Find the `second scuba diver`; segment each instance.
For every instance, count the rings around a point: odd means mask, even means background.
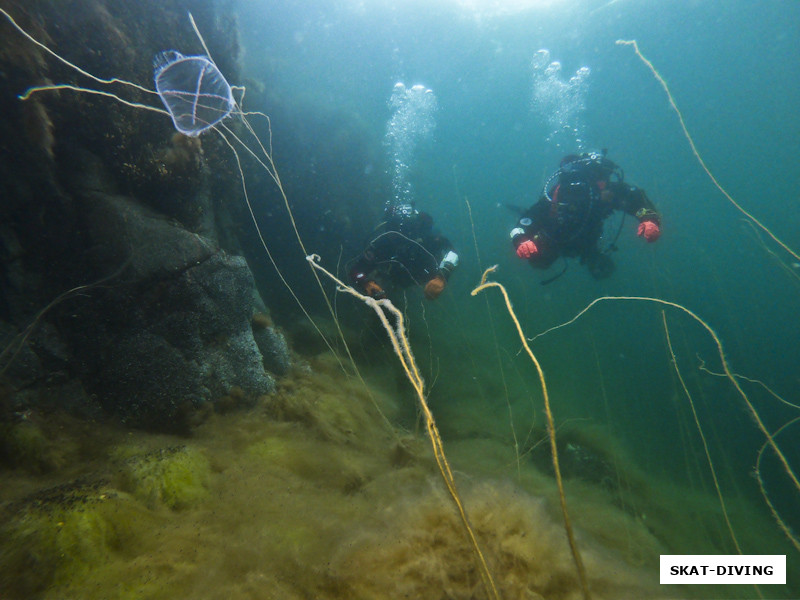
[[[605,152],[566,156],[561,162],[560,167],[547,181],[539,201],[522,214],[517,224],[509,233],[518,258],[526,260],[535,268],[548,269],[558,257],[578,257],[596,279],[608,277],[614,271],[614,264],[608,252],[616,249],[614,240],[605,249],[600,248],[604,222],[616,209],[637,219],[637,235],[649,242],[655,242],[661,235],[661,218],[655,207],[642,189],[625,182],[622,170],[605,156]],[[541,283],[549,283],[563,272]]]
[[[458,267],[459,258],[450,241],[433,227],[433,219],[428,213],[418,211],[410,202],[387,206],[384,221],[376,231],[376,235],[358,258],[349,267],[349,277],[352,284],[361,292],[376,299],[385,298],[388,290],[416,285],[423,287],[425,298],[435,300],[443,291],[451,274]]]

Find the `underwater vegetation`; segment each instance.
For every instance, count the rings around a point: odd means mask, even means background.
[[[87,459],[59,467],[47,476],[18,469],[3,472],[0,482],[0,590],[5,598],[214,598],[223,590],[228,599],[263,597],[265,586],[277,598],[314,598],[482,597],[481,577],[424,438],[386,423],[397,419],[397,398],[387,385],[387,366],[365,373],[371,387],[343,375],[332,357],[324,352],[288,373],[274,396],[262,398],[257,406],[212,416],[188,438],[149,434],[98,422],[83,442]],[[651,577],[659,556],[707,521],[715,510],[713,499],[687,493],[642,471],[602,432],[579,427],[560,431],[565,487],[593,598],[683,598]],[[501,598],[568,599],[581,596],[558,508],[558,491],[546,467],[551,457],[536,454],[517,466],[511,446],[499,439],[462,439],[449,442],[448,452],[465,506]],[[677,495],[693,518],[676,523],[669,507]],[[764,536],[766,523],[755,519],[743,538]],[[722,541],[708,528],[707,550],[713,552]],[[596,481],[601,472],[613,481]],[[61,441],[78,443],[69,434]]]
[[[207,496],[208,492],[207,488],[211,473],[209,461],[200,451],[183,446],[158,449],[143,455],[135,455],[124,460],[120,470],[121,487],[152,509],[162,505],[172,509],[184,509],[197,504]],[[124,448],[119,451],[124,454]]]
[[[277,395],[252,409],[213,416],[188,441],[110,428],[94,454],[109,458],[83,463],[85,472],[66,482],[8,501],[9,483],[26,480],[22,473],[3,475],[4,502],[0,548],[0,588],[4,598],[112,597],[212,598],[223,588],[229,598],[249,598],[271,585],[280,598],[395,598],[399,596],[470,598],[480,594],[481,580],[459,523],[441,487],[424,439],[388,426],[375,407],[391,418],[397,411],[390,394],[345,378],[332,358],[322,355],[284,379]],[[579,589],[559,520],[548,500],[511,484],[495,485],[457,475],[475,529],[503,597],[573,598]],[[662,597],[640,569],[658,556],[659,543],[631,516],[607,506],[606,523],[594,523],[610,538],[623,521],[636,547],[634,552],[589,546],[584,550],[590,573],[606,573],[590,579],[598,598]],[[540,490],[553,487],[546,477],[527,470]],[[464,461],[462,444],[456,463]],[[495,451],[508,452],[501,444]]]
[[[5,508],[4,513],[12,512],[13,516],[10,520],[6,518],[0,528],[3,540],[0,550],[0,568],[3,574],[0,578],[0,589],[6,598],[33,598],[45,596],[49,590],[57,589],[66,594],[81,593],[92,573],[116,554],[129,552],[134,546],[138,528],[143,527],[148,517],[143,508],[128,496],[108,487],[102,482],[87,482],[75,481],[39,492]]]
[[[5,464],[12,467],[21,467],[34,472],[47,472],[62,466],[67,459],[68,453],[62,448],[56,449],[53,443],[37,425],[30,421],[26,420],[15,423],[3,423],[0,427],[0,456]]]
[[[547,423],[542,426],[538,390],[510,388],[487,357],[502,347],[475,318],[453,334],[488,338],[496,347],[469,357],[450,336],[437,336],[436,322],[455,302],[427,313],[409,312],[424,352],[426,342],[432,371],[424,382],[402,325],[406,317],[388,304],[371,304],[392,342],[375,342],[372,331],[348,331],[324,295],[333,319],[287,326],[292,348],[261,297],[225,203],[244,197],[263,249],[278,270],[248,197],[247,165],[233,149],[250,126],[224,117],[237,116],[228,82],[225,103],[211,115],[181,114],[186,102],[164,103],[180,135],[165,124],[163,109],[144,117],[144,96],[132,91],[135,105],[71,94],[51,81],[44,56],[37,48],[22,58],[4,49],[3,58],[26,68],[12,79],[23,83],[33,73],[45,84],[25,100],[26,155],[42,158],[44,195],[32,190],[13,196],[20,212],[30,198],[47,198],[32,223],[78,223],[48,251],[57,257],[80,240],[80,263],[63,270],[71,258],[24,263],[42,236],[1,232],[5,248],[15,248],[1,275],[14,284],[3,297],[0,318],[13,335],[29,323],[42,327],[19,346],[34,367],[8,371],[19,394],[3,394],[0,446],[0,598],[254,598],[504,597],[529,599],[703,597],[723,591],[675,590],[656,584],[658,554],[691,550],[712,553],[763,547],[791,553],[793,530],[781,521],[782,531],[752,507],[753,483],[741,494],[735,466],[717,430],[708,433],[723,453],[688,456],[698,433],[685,415],[662,455],[648,461],[615,442],[616,432],[580,422],[570,426],[566,410],[598,397],[562,386],[554,420],[542,372],[512,311],[521,339],[541,377]],[[153,75],[136,61],[163,48],[155,32],[139,41],[157,48],[132,47],[137,19],[121,19],[135,4],[113,16],[105,2],[86,3],[102,26],[98,36],[127,56],[120,69],[145,81]],[[742,389],[744,378],[731,372],[717,334],[701,321],[715,341],[724,372],[758,425],[757,486],[770,504],[758,467],[763,453],[775,473],[793,475],[780,433],[795,421],[764,424]],[[284,202],[300,247],[303,241],[271,157],[271,140],[254,159],[273,199],[267,214]],[[668,350],[658,367],[640,368],[646,376],[667,370],[675,390],[683,381],[662,312]],[[446,339],[462,367],[441,375],[433,347]],[[57,409],[78,405],[97,432],[87,438]],[[602,391],[609,422],[623,422],[642,405],[614,405]],[[361,341],[365,367],[346,361],[337,339]],[[470,407],[478,378],[488,380],[490,412]],[[62,289],[82,291],[45,315],[40,309]],[[230,22],[205,14],[204,25],[232,34]],[[74,117],[98,113],[102,117],[87,127],[67,125]],[[156,78],[187,57],[173,54],[158,66]],[[749,598],[760,589],[725,588],[725,596]],[[424,111],[428,117],[437,99],[419,87]],[[433,414],[456,415],[441,436]],[[666,464],[683,462],[688,481],[673,476]],[[172,2],[162,27],[180,29]],[[677,394],[648,400],[644,410],[658,410],[658,400],[685,400]],[[75,287],[90,271],[103,286]],[[706,440],[688,390],[684,386],[703,446]],[[78,401],[59,402],[69,380]],[[577,381],[574,356],[560,374]],[[612,382],[595,350],[601,385]],[[409,155],[394,173],[398,181],[408,176]],[[120,428],[108,415],[152,432]],[[236,63],[237,48],[227,47],[221,59]],[[75,55],[98,68],[107,58]],[[631,437],[647,437],[653,433],[631,425]],[[376,360],[395,353],[401,368]],[[47,41],[43,26],[26,16],[35,32]],[[720,491],[718,472],[736,492]],[[204,70],[215,66],[211,58],[196,57]],[[53,207],[65,208],[73,220],[59,218]],[[510,359],[517,342],[501,342]],[[235,76],[236,64],[216,72]],[[199,41],[183,35],[179,41],[189,46]],[[154,126],[137,127],[140,114]],[[603,296],[602,300],[653,300]],[[119,277],[104,278],[112,264]],[[35,286],[37,299],[24,295]]]

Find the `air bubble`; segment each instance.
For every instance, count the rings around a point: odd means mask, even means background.
[[[545,121],[550,131],[545,140],[554,143],[558,149],[563,145],[570,146],[575,150],[583,150],[583,125],[581,116],[585,108],[585,100],[588,89],[588,79],[591,72],[588,66],[581,67],[567,80],[561,74],[563,67],[560,61],[552,61],[549,50],[541,49],[535,53],[531,63],[533,67],[533,91],[531,101],[531,110]]]
[[[409,174],[414,163],[414,153],[419,142],[430,136],[435,127],[434,113],[437,107],[437,100],[432,90],[421,84],[416,84],[408,89],[401,81],[394,85],[389,103],[392,114],[387,123],[384,141],[390,157],[393,192],[393,203],[407,203],[413,201]]]

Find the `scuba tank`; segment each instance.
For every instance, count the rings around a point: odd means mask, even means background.
[[[601,192],[610,181],[620,182],[624,180],[624,174],[621,168],[608,158],[605,149],[603,151],[569,155],[562,159],[559,169],[552,174],[545,183],[542,194],[551,204],[550,216],[553,226],[546,229],[546,233],[556,244],[566,245],[578,240],[591,225],[592,215],[598,206]]]

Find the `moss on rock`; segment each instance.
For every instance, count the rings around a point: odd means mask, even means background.
[[[140,506],[130,498],[105,487],[102,482],[89,483],[78,481],[41,491],[17,503],[8,510],[13,514],[4,521],[0,531],[0,586],[6,598],[29,598],[37,596],[48,588],[80,586],[94,569],[108,561],[112,553],[131,546],[143,512]]]
[[[0,424],[0,462],[14,468],[20,468],[30,473],[39,474],[51,472],[63,467],[73,461],[77,452],[77,445],[73,440],[65,439],[31,420],[25,420],[14,423],[8,423]]]
[[[123,488],[152,509],[162,505],[175,510],[185,509],[195,505],[207,497],[211,470],[210,462],[201,451],[184,446],[176,446],[157,450],[141,455],[132,456],[124,462],[121,472]]]

